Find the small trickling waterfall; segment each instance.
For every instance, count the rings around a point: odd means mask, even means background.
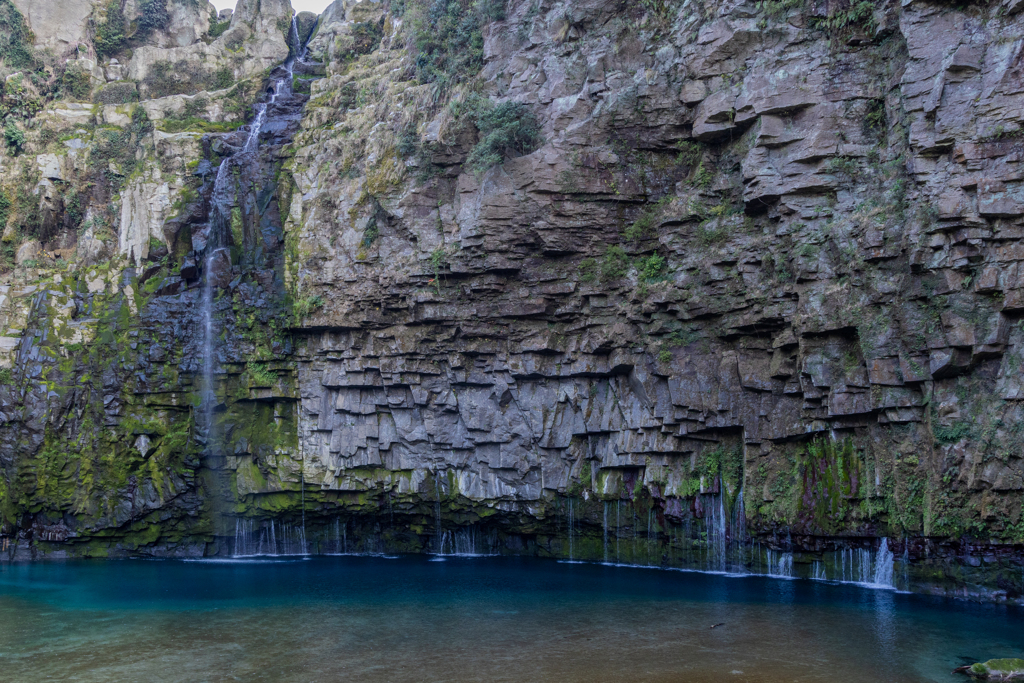
[[[872,583],[873,573],[871,551],[863,548],[856,549],[848,548],[839,551],[841,572],[836,579],[843,582],[856,583]]]
[[[340,518],[335,520],[333,524],[330,528],[330,534],[319,545],[319,549],[321,553],[330,554],[347,554],[347,521],[343,524]]]
[[[766,574],[769,576],[785,578],[791,578],[794,576],[793,571],[793,553],[767,550],[767,563],[768,565]]]
[[[833,579],[842,582],[863,584],[877,587],[894,588],[894,556],[889,547],[887,538],[882,538],[878,551],[874,552],[866,548],[848,548],[837,552],[838,558],[839,572]]]
[[[894,587],[893,580],[894,576],[894,556],[888,546],[888,542],[887,538],[883,538],[875,558],[873,579],[872,583],[877,586]]]
[[[440,554],[450,556],[475,556],[481,554],[479,551],[478,534],[477,529],[471,526],[454,530],[445,531],[442,537]]]
[[[252,557],[296,556],[306,554],[305,533],[301,526],[280,524],[272,520],[266,523],[261,523],[257,520],[240,518],[236,520],[233,556],[237,558]]]

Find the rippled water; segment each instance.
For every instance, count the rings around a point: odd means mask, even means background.
[[[111,561],[0,565],[0,680],[159,681],[632,681],[829,682],[955,681],[949,670],[965,661],[1024,654],[1024,612],[1011,608],[977,605],[820,582],[749,578],[511,558],[452,558],[440,563],[424,558],[338,557],[250,562]]]

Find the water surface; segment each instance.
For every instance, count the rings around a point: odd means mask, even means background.
[[[727,576],[511,558],[453,558],[437,563],[423,557],[322,557],[234,562],[110,561],[0,565],[0,680],[9,681],[69,680],[86,681],[549,681],[824,682],[967,681],[949,673],[964,661],[1024,654],[1024,614],[1020,610],[811,581]]]

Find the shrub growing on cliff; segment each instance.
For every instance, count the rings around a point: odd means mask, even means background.
[[[450,85],[476,74],[483,67],[483,41],[482,28],[487,22],[504,18],[506,3],[502,0],[405,0],[401,6],[410,30],[410,41],[414,50],[416,74],[419,82],[436,84],[438,95]]]
[[[179,94],[192,94],[204,89],[228,89],[235,81],[232,69],[226,66],[213,70],[206,69],[202,63],[188,60],[180,60],[174,63],[167,61],[158,61],[152,64],[141,84],[145,86],[148,97],[156,98]]]
[[[167,0],[140,0],[137,7],[138,12],[137,29],[134,39],[141,40],[148,36],[151,32],[166,29],[170,24],[171,18],[166,5]]]
[[[276,382],[278,378],[277,374],[266,367],[266,365],[259,363],[249,362],[247,365],[247,372],[251,386],[273,386]]]
[[[217,38],[224,34],[230,27],[231,23],[230,19],[221,23],[216,12],[211,12],[209,20],[209,26],[208,37],[212,40]]]
[[[870,0],[854,0],[847,8],[834,10],[827,17],[812,19],[812,27],[825,31],[830,37],[834,37],[851,34],[857,31],[861,31],[866,34],[873,34],[877,26],[874,17],[875,4]]]
[[[352,25],[352,43],[350,48],[346,50],[340,50],[336,53],[336,57],[343,61],[357,58],[358,56],[368,54],[377,49],[383,36],[383,19],[378,22],[358,22]]]
[[[42,108],[42,103],[32,90],[26,85],[25,80],[21,74],[16,74],[7,81],[0,83],[0,121],[10,117],[27,120],[35,116]]]
[[[657,202],[647,207],[641,214],[623,233],[623,237],[631,242],[635,242],[656,236],[657,220],[663,208],[671,202],[672,196],[666,196]]]
[[[301,320],[323,307],[324,303],[323,297],[319,295],[311,295],[302,298],[296,299],[294,303],[293,310],[297,323],[301,323]]]
[[[12,203],[6,192],[0,189],[0,233],[2,233],[4,228],[6,225]]]
[[[14,69],[29,69],[36,67],[36,57],[31,45],[32,41],[22,15],[10,0],[0,0],[0,60],[7,66]]]
[[[601,260],[600,269],[602,278],[606,280],[612,280],[619,279],[625,276],[629,270],[630,266],[630,260],[628,255],[622,247],[615,245],[609,246]]]
[[[532,152],[541,144],[540,128],[536,118],[526,106],[520,103],[507,102],[496,105],[485,99],[477,97],[470,104],[476,126],[480,133],[480,140],[467,157],[467,164],[476,174],[481,174],[494,166],[501,164],[506,157],[518,156]]]
[[[129,81],[110,83],[101,87],[96,93],[94,97],[94,101],[100,104],[107,105],[129,104],[138,100],[138,92],[134,83]]]
[[[804,4],[805,0],[764,0],[755,5],[762,16],[758,23],[759,28],[763,29],[767,27],[770,22],[778,22],[786,18],[790,11],[802,9]]]
[[[139,141],[153,130],[153,126],[142,106],[135,106],[132,111],[130,124],[124,128],[105,128],[98,130],[94,138],[95,144],[90,152],[89,163],[95,168],[104,172],[110,180],[114,190],[119,191],[126,177],[130,176],[141,163],[136,157]],[[112,162],[117,171],[109,171]]]
[[[663,279],[666,263],[665,258],[658,254],[654,254],[648,257],[639,259],[636,265],[640,281],[643,283],[653,282]]]
[[[90,74],[77,65],[67,64],[59,80],[59,88],[61,96],[68,99],[84,101],[89,99],[92,91]]]
[[[125,47],[127,23],[118,0],[112,0],[104,6],[102,21],[94,21],[94,45],[98,54],[102,56],[109,56],[115,54]]]
[[[4,140],[7,147],[13,156],[17,156],[24,146],[26,141],[24,132],[15,126],[13,122],[8,122],[5,127],[4,132]]]

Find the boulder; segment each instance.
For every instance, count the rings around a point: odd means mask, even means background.
[[[37,260],[41,254],[41,246],[38,240],[29,240],[22,244],[16,252],[15,261],[16,265],[23,265],[27,262]]]

